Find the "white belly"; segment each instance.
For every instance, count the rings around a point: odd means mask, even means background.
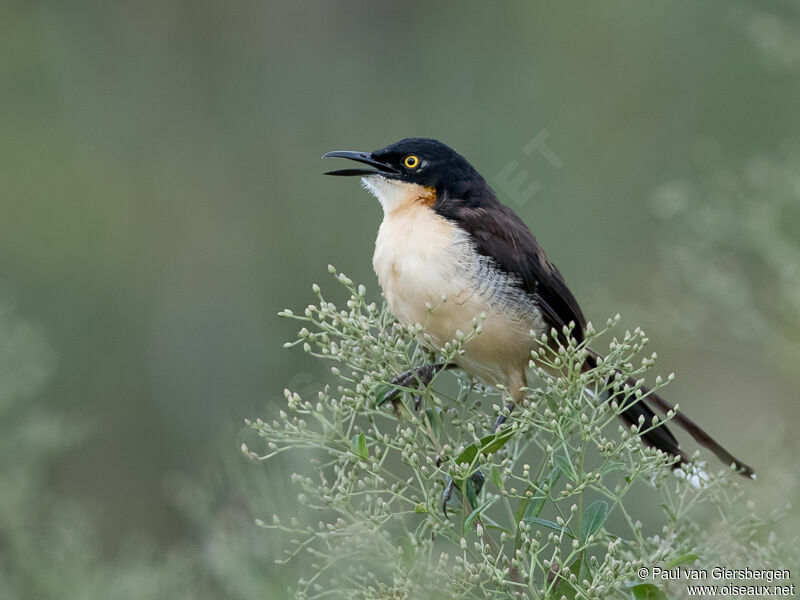
[[[543,326],[537,309],[522,292],[506,293],[503,278],[508,278],[473,250],[466,233],[435,213],[430,207],[419,205],[388,213],[379,229],[373,261],[373,265],[390,309],[400,322],[407,325],[420,323],[433,340],[434,349],[456,338],[458,330],[467,335],[472,329],[473,320],[485,314],[480,334],[465,345],[465,355],[457,361],[462,368],[492,383],[507,383],[511,374],[517,374],[527,366],[532,346],[530,330],[541,331]]]

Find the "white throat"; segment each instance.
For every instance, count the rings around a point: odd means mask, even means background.
[[[408,204],[408,203],[429,193],[424,187],[417,184],[404,182],[392,179],[389,179],[376,175],[362,177],[361,184],[367,191],[378,199],[382,206],[385,214],[389,213]]]

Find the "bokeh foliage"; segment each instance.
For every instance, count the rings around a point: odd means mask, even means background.
[[[0,384],[14,404],[0,415],[9,454],[25,462],[5,463],[16,499],[4,523],[31,537],[4,565],[1,585],[41,573],[41,553],[61,532],[46,515],[62,504],[80,516],[54,520],[82,526],[50,577],[73,585],[40,582],[65,597],[93,577],[112,582],[157,566],[182,576],[202,569],[208,553],[241,570],[238,578],[221,568],[224,596],[269,588],[280,595],[296,575],[267,565],[278,542],[246,526],[294,500],[279,483],[298,466],[281,463],[261,469],[240,464],[241,418],[276,411],[284,387],[313,389],[330,380],[311,360],[279,348],[294,332],[275,313],[309,298],[308,281],[321,280],[330,261],[376,290],[369,257],[380,213],[355,186],[318,177],[321,153],[336,148],[370,149],[409,135],[433,135],[461,150],[500,191],[498,176],[511,161],[542,187],[528,203],[512,203],[560,267],[591,319],[618,312],[651,332],[665,370],[679,373],[669,396],[760,469],[759,491],[778,503],[800,496],[793,458],[797,453],[796,321],[785,321],[797,297],[791,274],[765,265],[738,233],[706,239],[700,214],[726,205],[708,202],[720,173],[732,174],[744,207],[798,200],[791,183],[800,132],[798,73],[800,18],[792,1],[641,4],[622,0],[587,6],[541,1],[500,6],[474,1],[460,4],[323,2],[68,2],[9,0],[0,7],[0,294],[14,322],[34,323],[35,339]],[[761,229],[755,242],[786,239],[782,257],[798,252],[792,208],[780,220],[781,238]],[[683,210],[667,216],[649,200],[667,188],[684,193]],[[562,167],[522,150],[542,129]],[[737,209],[732,218],[749,232],[754,211]],[[774,166],[776,184],[763,182],[763,164]],[[767,308],[780,293],[781,321]],[[138,562],[115,562],[134,546]]]

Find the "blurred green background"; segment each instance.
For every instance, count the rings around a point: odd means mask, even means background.
[[[5,476],[18,461],[31,461],[8,482],[30,492],[8,500],[0,538],[0,587],[13,597],[92,596],[82,585],[108,567],[105,591],[159,562],[176,586],[200,561],[218,566],[219,579],[203,589],[211,597],[251,597],[268,588],[279,595],[296,575],[273,567],[269,535],[248,525],[294,500],[284,471],[241,459],[242,418],[268,414],[282,402],[282,388],[307,386],[326,375],[300,352],[280,349],[296,328],[275,315],[283,307],[301,308],[311,301],[310,282],[325,283],[330,262],[379,295],[370,260],[381,208],[352,181],[326,179],[319,156],[331,149],[371,150],[408,136],[438,137],[464,154],[523,217],[561,269],[591,320],[622,312],[626,325],[646,328],[660,357],[658,371],[678,373],[668,395],[764,475],[758,482],[782,500],[797,495],[796,467],[771,478],[771,464],[788,465],[797,452],[796,429],[800,320],[798,139],[800,120],[800,12],[793,2],[776,2],[438,3],[284,2],[7,2],[0,4],[0,295],[9,361],[0,374],[11,382],[0,428],[6,438]],[[742,242],[737,227],[759,218],[753,207],[770,206],[784,244],[774,252]],[[232,546],[260,573],[241,589],[227,579]],[[60,524],[78,520],[84,533],[53,547],[50,520]],[[693,215],[704,207],[733,227],[711,236]],[[26,560],[71,581],[42,588]],[[147,547],[137,567],[123,564],[131,543]],[[538,134],[558,159],[523,149]],[[743,174],[746,183],[731,188],[717,182],[721,173]],[[214,520],[191,513],[203,497]],[[513,200],[533,183],[539,190],[525,201]],[[729,287],[706,285],[721,271]],[[12,539],[33,550],[25,561]],[[22,374],[27,363],[38,365],[31,377]],[[758,240],[779,239],[765,228]],[[509,185],[507,173],[528,178]],[[68,513],[51,514],[62,502]]]

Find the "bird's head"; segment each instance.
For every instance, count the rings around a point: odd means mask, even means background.
[[[431,205],[447,196],[462,198],[469,195],[471,189],[488,187],[481,176],[465,158],[443,143],[429,138],[408,138],[372,152],[335,151],[325,154],[322,158],[346,158],[363,164],[370,168],[350,168],[326,172],[327,175],[346,176],[360,176],[364,186],[380,200],[385,210],[392,210],[408,203],[420,202]]]

